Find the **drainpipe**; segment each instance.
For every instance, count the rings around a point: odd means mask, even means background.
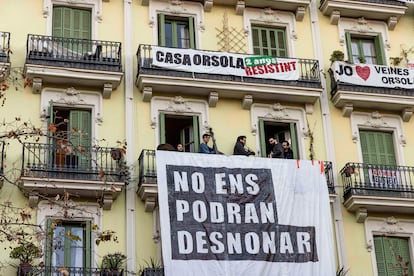
[[[134,55],[133,34],[132,11],[132,0],[124,0],[124,52],[124,75],[125,97],[125,137],[127,145],[126,160],[130,170],[130,175],[133,175],[134,153],[135,153],[134,146],[134,111],[133,94],[134,90],[133,85],[133,63]],[[136,272],[136,226],[136,218],[135,205],[136,195],[133,183],[129,183],[129,185],[125,187],[126,205],[126,235],[127,271]]]
[[[334,161],[333,164],[333,172],[337,172],[335,154],[333,142],[333,136],[332,123],[330,117],[328,94],[326,86],[326,80],[324,74],[320,73],[323,90],[320,100],[325,143],[328,160]],[[333,208],[334,228],[338,260],[338,268],[344,267],[346,272],[348,269],[348,264],[346,258],[345,239],[340,196],[338,195],[333,203]],[[310,15],[312,35],[314,50],[314,54],[319,63],[321,69],[325,68],[323,60],[323,56],[320,30],[318,18],[318,10],[316,0],[312,0],[309,7],[310,9]],[[338,174],[334,174],[334,183],[339,183]]]

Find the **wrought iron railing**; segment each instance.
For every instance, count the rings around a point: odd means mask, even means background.
[[[0,152],[1,150],[0,155],[0,182],[2,178],[2,177],[4,174],[4,165],[5,149],[5,143],[2,141],[0,141]]]
[[[275,80],[247,77],[213,74],[209,74],[193,72],[179,72],[172,70],[160,68],[153,65],[153,60],[152,45],[140,44],[137,52],[138,68],[138,76],[141,74],[148,74],[172,76],[179,76],[197,79],[213,79],[230,81],[254,83],[261,83],[272,84],[285,83],[287,84],[292,83],[295,85],[300,85],[300,83],[313,83],[320,86],[320,77],[319,64],[318,60],[298,58],[291,58],[298,61],[299,77],[299,81],[293,81]]]
[[[6,63],[10,62],[10,33],[8,32],[0,32],[0,62],[6,62]]]
[[[385,5],[400,6],[407,6],[407,4],[402,1],[394,0],[359,0],[355,2],[373,3]],[[324,2],[328,1],[330,0],[322,0],[320,4],[320,6],[322,6]]]
[[[346,199],[354,195],[367,195],[380,196],[403,197],[414,198],[414,189],[413,185],[414,181],[414,167],[402,166],[394,166],[358,163],[349,162],[340,171],[344,188],[344,198]]]
[[[29,177],[69,179],[104,181],[104,180],[120,182],[125,182],[128,171],[122,153],[119,149],[95,146],[65,146],[53,144],[29,143],[23,143],[22,176]]]
[[[18,276],[58,276],[62,275],[77,276],[127,276],[128,274],[123,270],[117,271],[119,272],[113,271],[108,271],[97,268],[72,267],[61,267],[39,266],[33,266],[29,268],[18,268],[17,273]]]
[[[141,153],[138,160],[139,172],[139,180],[138,185],[141,185],[143,183],[157,183],[156,161],[155,150],[144,149]],[[325,174],[326,179],[328,188],[330,194],[335,194],[335,190],[334,179],[333,175],[332,162],[328,161],[323,161]]]
[[[164,268],[145,268],[141,273],[141,274],[137,276],[164,276]]]
[[[26,63],[64,67],[122,72],[121,49],[121,42],[68,38],[49,36],[29,34],[27,39],[26,52]]]

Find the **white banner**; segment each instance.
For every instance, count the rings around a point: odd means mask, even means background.
[[[414,70],[412,69],[400,67],[392,67],[368,64],[350,64],[343,62],[333,62],[332,68],[334,75],[336,81],[346,83],[365,86],[383,87],[392,88],[396,87],[410,89],[414,89]]]
[[[280,275],[327,276],[335,275],[335,253],[333,243],[332,222],[327,184],[323,170],[323,163],[316,161],[263,158],[250,158],[242,156],[231,156],[157,151],[156,155],[163,262],[166,276],[204,276],[276,276]]]
[[[152,53],[153,65],[156,66],[173,70],[184,71],[198,73],[230,75],[244,77],[264,78],[268,79],[287,80],[299,80],[299,74],[298,61],[295,59],[281,58],[270,58],[263,58],[263,62],[249,66],[245,66],[245,58],[257,60],[261,58],[259,57],[223,52],[213,52],[190,49],[170,48],[156,46],[152,46]]]

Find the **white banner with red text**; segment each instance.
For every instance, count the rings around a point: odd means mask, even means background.
[[[267,276],[290,275],[313,276],[335,276],[335,256],[328,189],[322,162],[305,160],[292,160],[173,152],[169,151],[156,151],[158,193],[163,263],[165,276],[212,276],[250,276],[254,275]]]
[[[414,89],[414,70],[409,68],[396,67],[368,64],[351,64],[337,61],[332,64],[332,69],[334,73],[334,77],[337,82],[347,83],[356,85],[380,87],[394,88],[397,87],[399,88]]]
[[[225,52],[214,52],[189,49],[171,48],[156,46],[152,46],[152,55],[153,65],[163,68],[174,70],[198,73],[229,75],[244,77],[262,78],[280,80],[298,80],[299,76],[298,59],[280,58],[258,57],[238,54]],[[245,59],[248,63],[252,58],[259,62],[256,64],[246,64]]]

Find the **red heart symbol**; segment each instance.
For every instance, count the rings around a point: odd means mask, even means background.
[[[367,66],[361,67],[363,66],[356,66],[356,71],[359,77],[360,77],[366,81],[369,78],[370,74],[370,68]]]

